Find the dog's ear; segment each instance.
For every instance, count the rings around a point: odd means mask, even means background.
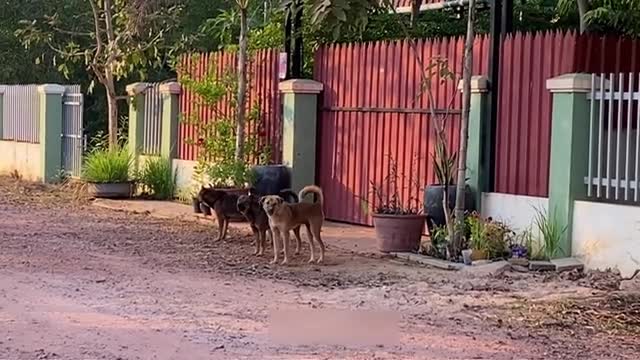
[[[267,197],[263,196],[259,198],[259,203],[262,207],[264,204],[264,200],[265,202],[266,198]]]
[[[278,204],[283,204],[285,200],[281,197],[276,198],[278,199]]]

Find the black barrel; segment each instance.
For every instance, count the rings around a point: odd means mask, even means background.
[[[253,167],[255,178],[253,186],[259,194],[268,195],[273,195],[277,194],[282,190],[291,188],[291,176],[287,167],[283,165],[261,165]]]
[[[427,226],[430,233],[432,233],[434,227],[444,226],[446,223],[443,206],[443,193],[444,185],[427,185],[424,192],[424,212],[427,217]],[[473,192],[468,185],[465,188],[465,211],[470,212],[475,211],[475,200]],[[450,185],[448,188],[448,205],[450,209],[454,209],[457,190],[457,185]]]

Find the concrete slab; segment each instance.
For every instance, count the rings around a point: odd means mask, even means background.
[[[569,257],[571,258],[566,258],[554,259],[550,262],[555,265],[555,269],[557,272],[570,271],[574,270],[583,271],[584,269],[584,264],[579,260],[575,258]]]
[[[515,265],[524,267],[528,267],[529,265],[529,260],[526,258],[511,258],[508,260],[511,265]]]
[[[390,254],[400,259],[401,259],[420,264],[434,267],[445,270],[458,270],[463,269],[464,265],[460,263],[455,263],[419,254],[404,252],[402,253],[392,253]]]
[[[529,269],[532,271],[555,271],[556,267],[554,264],[549,261],[530,261],[529,265]]]
[[[507,261],[501,260],[485,264],[472,266],[464,266],[463,271],[476,276],[494,276],[499,275],[510,269],[511,265]]]

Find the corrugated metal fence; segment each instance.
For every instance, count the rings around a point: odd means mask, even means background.
[[[162,115],[163,109],[162,100],[162,96],[159,90],[160,83],[149,84],[149,85],[145,92],[145,100],[144,105],[145,107],[143,125],[143,132],[142,153],[146,155],[160,155],[162,128]]]
[[[272,144],[272,161],[281,162],[281,139],[282,135],[281,114],[281,102],[278,87],[279,80],[278,75],[279,53],[277,49],[268,49],[255,51],[248,67],[248,96],[247,103],[250,108],[259,106],[259,121],[254,123],[252,127],[247,129],[248,134],[258,134],[258,148],[268,144]],[[201,78],[213,70],[217,76],[221,76],[228,71],[235,72],[236,64],[236,54],[231,52],[216,52],[203,54],[189,54],[181,59],[181,70],[177,76],[181,77],[184,71],[188,71],[190,76],[196,78]],[[229,115],[231,110],[231,98],[225,99],[214,108],[205,107],[194,93],[185,88],[181,95],[180,106],[181,117],[189,119],[195,115],[206,121],[215,121],[217,114]],[[198,133],[195,126],[181,122],[179,131],[178,152],[179,159],[193,160],[197,158],[197,146],[191,142],[197,142]]]
[[[415,54],[408,41],[394,41],[359,44],[335,45],[321,47],[316,54],[314,78],[324,84],[319,121],[318,162],[318,180],[326,196],[326,214],[328,219],[363,224],[371,224],[371,218],[361,207],[362,199],[370,199],[374,207],[379,204],[371,193],[374,187],[380,188],[388,196],[392,183],[387,177],[392,167],[392,161],[397,163],[397,172],[405,175],[398,185],[399,192],[405,203],[423,199],[423,186],[435,181],[431,155],[434,149],[435,137],[431,116],[428,112],[428,97],[423,91],[422,70]],[[446,122],[446,130],[452,147],[457,149],[461,101],[456,82],[438,74],[432,80],[436,107],[442,110],[449,108],[454,109]],[[425,67],[432,63],[432,59],[447,59],[450,69],[456,73],[462,73],[463,38],[441,39],[417,42],[416,50]],[[488,37],[477,37],[474,49],[475,57],[474,74],[487,73]]]
[[[640,72],[640,40],[612,36],[580,35],[574,32],[546,32],[508,35],[503,41],[500,79],[498,119],[496,127],[494,192],[547,197],[548,193],[548,184],[551,131],[552,95],[546,88],[546,80],[565,73],[594,72]]]
[[[3,98],[2,135],[2,140],[10,140],[22,142],[39,143],[39,121],[40,105],[37,85],[13,85],[6,86]]]
[[[84,97],[81,91],[81,85],[66,85],[63,97],[63,111],[62,136],[62,168],[69,174],[74,177],[80,177],[82,169],[82,162],[84,150],[86,143],[84,133],[83,117],[84,103]]]

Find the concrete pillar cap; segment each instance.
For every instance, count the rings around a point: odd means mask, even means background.
[[[489,81],[488,77],[481,75],[476,75],[471,77],[471,93],[483,93],[489,91]],[[461,79],[458,83],[458,89],[463,92],[463,82]]]
[[[126,91],[129,96],[133,96],[141,94],[149,87],[149,83],[140,82],[136,82],[138,83],[133,83],[126,86]]]
[[[554,93],[586,93],[591,91],[592,85],[592,74],[582,73],[572,73],[568,74],[564,74],[550,79],[547,79],[546,84],[547,89]],[[596,76],[596,89],[600,88],[600,77]],[[605,79],[605,89],[609,88],[609,81]]]
[[[57,84],[45,84],[38,86],[38,92],[45,95],[49,94],[54,95],[63,95],[65,91],[65,87]]]
[[[323,84],[309,79],[291,79],[279,83],[279,88],[280,92],[285,93],[311,94],[319,94],[323,89]]]
[[[180,94],[181,92],[181,85],[177,82],[165,82],[167,83],[163,83],[159,86],[159,90],[161,94]]]

